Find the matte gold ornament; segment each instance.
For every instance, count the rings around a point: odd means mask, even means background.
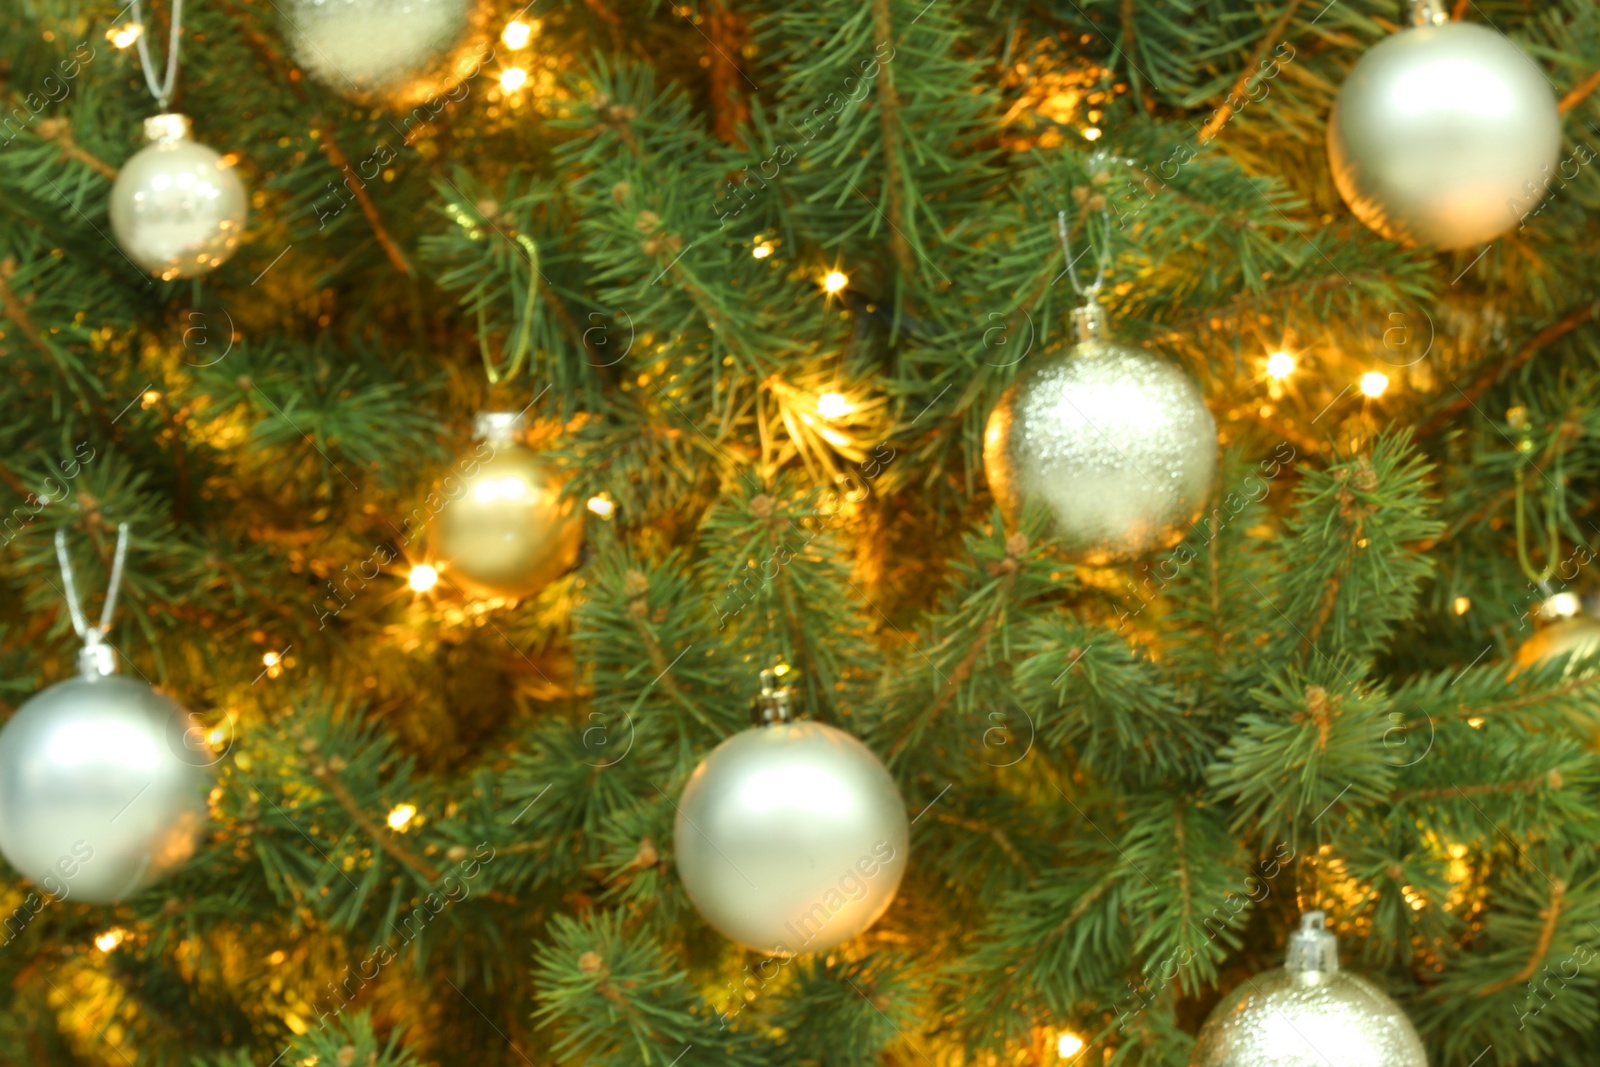
[[[1304,914],[1300,930],[1291,935],[1287,966],[1247,980],[1217,1005],[1198,1035],[1189,1067],[1426,1067],[1426,1055],[1416,1031],[1399,1006],[1373,984],[1338,967],[1336,938],[1325,931],[1322,911]]]
[[[516,414],[488,413],[479,415],[476,436],[483,440],[474,453],[461,458],[438,492],[444,503],[429,539],[432,556],[439,562],[442,577],[474,596],[512,598],[535,594],[576,564],[582,539],[583,516],[573,500],[560,498],[561,480],[541,456],[516,439],[523,426]]]
[[[1335,184],[1355,215],[1370,228],[1393,240],[1449,250],[1481,245],[1518,225],[1521,216],[1536,206],[1553,176],[1561,145],[1560,117],[1550,83],[1537,65],[1505,36],[1486,26],[1450,21],[1441,0],[1414,3],[1414,25],[1378,43],[1359,60],[1341,88],[1328,123],[1327,144]]]
[[[112,230],[121,249],[137,266],[164,280],[203,275],[229,259],[241,244],[249,205],[243,185],[231,164],[214,150],[191,139],[189,118],[180,114],[166,113],[147,118],[143,127],[149,144],[124,163],[112,187],[109,212]]]
[[[278,7],[285,19],[284,34],[297,64],[329,89],[357,103],[407,108],[428,101],[441,105],[428,108],[427,120],[456,98],[460,83],[476,74],[495,53],[488,29],[497,7],[486,0],[279,0]]]
[[[675,862],[687,894],[708,923],[730,939],[764,953],[786,956],[825,951],[862,933],[880,918],[893,901],[908,863],[909,827],[902,798],[889,772],[868,748],[849,734],[821,723],[791,720],[788,690],[774,687],[773,672],[763,672],[763,694],[757,708],[755,727],[727,738],[695,768],[679,800],[675,832]]]
[[[1048,510],[1066,551],[1078,561],[1096,566],[1129,561],[1177,544],[1198,517],[1211,490],[1217,461],[1216,427],[1198,387],[1182,369],[1148,351],[1107,341],[1104,311],[1092,300],[1074,316],[1078,341],[1066,354],[1035,359],[1005,392],[989,418],[985,435],[984,461],[990,487],[1009,525],[1015,528],[1027,503],[1038,502]]]

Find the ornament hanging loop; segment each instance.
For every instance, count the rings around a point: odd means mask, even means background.
[[[1564,480],[1561,470],[1561,454],[1557,451],[1555,459],[1554,483],[1557,488],[1545,505],[1545,565],[1536,569],[1531,562],[1529,551],[1529,532],[1527,528],[1527,471],[1532,462],[1519,466],[1515,475],[1515,529],[1519,565],[1527,578],[1536,586],[1545,587],[1555,573],[1560,549],[1559,519],[1561,508],[1557,495]],[[1532,440],[1525,438],[1519,451],[1528,452],[1532,447]]]
[[[1300,928],[1290,935],[1285,970],[1294,975],[1326,975],[1339,971],[1336,936],[1326,931],[1326,914],[1318,909],[1302,915]]]
[[[155,74],[155,65],[151,58],[147,34],[140,33],[135,43],[141,67],[148,87],[163,112],[168,109],[176,86],[181,29],[183,0],[173,0],[172,4],[170,33],[164,78],[158,83]],[[144,26],[141,0],[132,0],[131,6],[134,21],[139,25]]]
[[[1079,282],[1075,268],[1076,258],[1073,253],[1066,211],[1062,208],[1057,215],[1057,233],[1063,252],[1065,264],[1064,271],[1077,295],[1084,299],[1084,304],[1073,310],[1072,319],[1075,341],[1102,339],[1107,335],[1107,317],[1097,298],[1109,267],[1109,239],[1110,229],[1109,210],[1101,209],[1106,243],[1099,250],[1097,275],[1087,288]],[[1093,240],[1086,224],[1086,237],[1093,247]]]
[[[1450,13],[1444,0],[1408,0],[1410,22],[1414,26],[1440,25],[1450,21]]]
[[[81,604],[67,547],[65,529],[58,529],[55,536],[55,545],[70,617],[75,633],[85,641],[79,655],[79,671],[86,677],[106,676],[115,672],[115,650],[104,641],[104,635],[110,631],[123,573],[128,541],[129,525],[120,522],[107,592],[98,624],[93,627],[89,626]]]
[[[781,666],[760,671],[761,690],[752,707],[752,724],[758,727],[792,722],[795,717],[792,705],[792,690],[780,683],[780,678],[788,672],[787,667]]]

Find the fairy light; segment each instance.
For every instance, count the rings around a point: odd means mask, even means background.
[[[602,519],[610,520],[615,511],[615,503],[603,495],[597,495],[588,499],[587,506],[589,511]]]
[[[436,568],[427,564],[419,564],[412,569],[408,577],[408,585],[414,591],[419,593],[426,592],[434,587],[437,583],[439,575]]]
[[[281,661],[280,655],[276,652],[269,651],[263,654],[262,661],[265,666],[269,668],[277,667]]]
[[[1453,609],[1456,615],[1460,616],[1466,614],[1470,610],[1471,604],[1470,598],[1463,596],[1457,596],[1453,602]]]
[[[1545,606],[1545,613],[1555,618],[1566,618],[1576,615],[1581,607],[1580,597],[1571,592],[1561,592],[1550,597]]]
[[[838,419],[846,417],[855,411],[855,405],[851,404],[844,396],[836,392],[831,392],[820,395],[817,406],[820,414],[829,419]]]
[[[511,67],[503,70],[500,75],[499,81],[502,89],[509,92],[517,90],[526,83],[528,75],[525,69],[518,67]]]
[[[1388,387],[1389,379],[1387,375],[1376,371],[1372,371],[1363,375],[1359,382],[1360,391],[1369,398],[1377,398],[1382,396]]]
[[[412,820],[417,815],[417,810],[414,805],[402,803],[395,806],[388,814],[387,821],[389,828],[397,832],[405,832]]]
[[[1097,127],[1088,127],[1083,131],[1083,135],[1087,140],[1092,141],[1098,140],[1102,135],[1102,131]]]
[[[829,294],[836,294],[842,291],[849,283],[848,276],[839,270],[831,270],[823,277],[823,289]]]
[[[520,20],[513,20],[505,26],[501,38],[506,47],[512,50],[519,50],[527,46],[533,34],[533,27]]]
[[[126,931],[120,928],[111,928],[94,939],[95,946],[104,953],[109,953],[116,949],[126,938]]]
[[[1280,380],[1287,378],[1295,369],[1296,362],[1293,356],[1285,351],[1275,351],[1268,356],[1266,367],[1267,374],[1273,379]]]
[[[1065,1031],[1060,1034],[1057,1045],[1059,1057],[1063,1059],[1069,1059],[1078,1055],[1085,1048],[1085,1042],[1080,1036],[1069,1031]]]
[[[764,259],[770,256],[775,251],[773,244],[769,241],[762,241],[752,249],[752,256],[757,259]]]
[[[106,36],[117,49],[125,49],[134,44],[143,33],[143,26],[138,23],[129,23],[123,26],[112,28],[106,32]]]

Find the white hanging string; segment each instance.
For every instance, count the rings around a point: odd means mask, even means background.
[[[1062,209],[1058,211],[1057,228],[1059,239],[1065,255],[1065,271],[1077,295],[1089,301],[1094,301],[1103,284],[1109,265],[1109,247],[1102,247],[1098,259],[1098,271],[1092,284],[1086,289],[1078,280],[1071,243],[1066,210]],[[1103,211],[1104,220],[1109,234],[1109,211]],[[1085,234],[1092,248],[1093,242],[1086,223]]]
[[[181,32],[183,0],[172,0],[171,27],[164,79],[158,85],[148,43],[148,34],[141,32],[137,39],[136,46],[140,63],[147,85],[163,111],[168,108],[175,88],[178,67],[179,41]],[[133,20],[141,26],[145,25],[140,0],[132,0]]]
[[[120,523],[106,597],[99,623],[95,631],[96,637],[92,640],[76,587],[73,570],[67,549],[65,529],[58,529],[55,536],[55,545],[72,624],[77,635],[92,644],[98,643],[98,635],[109,632],[113,617],[124,568],[129,528],[127,523]]]

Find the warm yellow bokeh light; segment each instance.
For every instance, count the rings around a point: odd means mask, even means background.
[[[419,593],[428,591],[436,585],[438,580],[438,570],[429,564],[419,564],[411,570],[408,579],[408,583],[411,589]]]
[[[753,248],[752,253],[753,257],[759,259],[765,259],[773,253],[774,247],[769,241],[762,241]]]
[[[113,928],[95,938],[95,945],[103,952],[109,953],[118,947],[126,937],[126,931],[120,928]]]
[[[117,49],[125,49],[134,44],[143,33],[143,26],[138,23],[129,23],[120,27],[115,27],[106,33],[107,39],[111,41]]]
[[[855,405],[851,404],[844,396],[836,392],[830,392],[821,395],[818,400],[818,411],[825,417],[831,419],[844,418],[855,411]]]
[[[1071,1032],[1063,1032],[1058,1039],[1058,1053],[1061,1059],[1069,1059],[1075,1056],[1083,1050],[1085,1043],[1082,1038]]]
[[[1471,602],[1469,598],[1465,596],[1459,596],[1454,599],[1453,606],[1454,611],[1458,616],[1466,614],[1470,610]]]
[[[1099,139],[1102,135],[1102,131],[1096,127],[1090,127],[1084,130],[1084,136],[1087,140],[1094,141]]]
[[[526,83],[528,75],[526,70],[518,67],[511,67],[502,71],[499,79],[501,88],[506,91],[515,91]]]
[[[835,294],[843,290],[848,285],[849,280],[847,275],[837,270],[827,272],[823,280],[823,287],[828,294]]]
[[[262,658],[263,664],[269,668],[277,666],[280,662],[280,657],[278,653],[269,651],[264,654]]]
[[[398,832],[404,832],[417,813],[416,806],[409,804],[400,804],[395,806],[387,816],[387,823],[390,828]]]
[[[1389,382],[1388,376],[1380,372],[1373,371],[1365,374],[1361,377],[1359,384],[1360,391],[1365,395],[1371,398],[1380,397],[1387,389]]]
[[[609,499],[603,496],[590,497],[587,503],[588,510],[602,519],[609,519],[615,511],[615,504]]]
[[[1272,352],[1268,357],[1266,369],[1269,376],[1275,379],[1284,379],[1294,371],[1296,364],[1294,357],[1286,351]]]
[[[528,24],[519,20],[514,20],[506,25],[501,36],[504,43],[509,49],[518,50],[527,46],[532,36],[532,27]]]
[[[1577,615],[1581,607],[1580,597],[1571,592],[1561,592],[1550,597],[1544,606],[1544,613],[1551,617],[1565,618]]]

